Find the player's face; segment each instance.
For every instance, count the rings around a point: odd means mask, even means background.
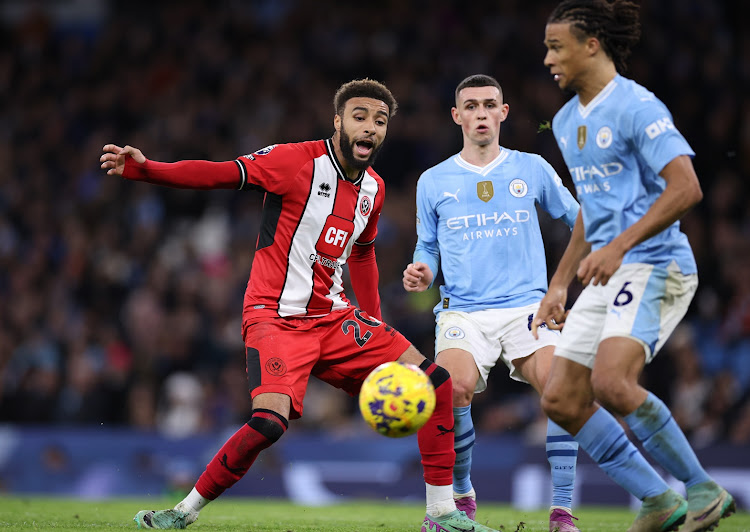
[[[586,41],[580,42],[570,30],[571,23],[551,23],[546,26],[544,43],[547,48],[547,52],[544,59],[544,63],[561,89],[566,90],[577,91],[581,86],[582,78],[586,70],[585,62],[588,56]]]
[[[356,97],[347,101],[345,107],[343,116],[336,115],[334,125],[339,135],[339,146],[344,159],[343,163],[357,170],[363,170],[373,165],[377,155],[381,148],[386,135],[389,115],[389,108],[383,101],[362,97]]]
[[[503,103],[499,88],[492,86],[484,87],[466,87],[459,92],[456,106],[452,110],[453,119],[462,129],[465,141],[481,146],[497,143],[501,124],[507,117],[509,106]]]

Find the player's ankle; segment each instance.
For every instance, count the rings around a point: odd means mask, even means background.
[[[452,498],[446,500],[438,501],[427,505],[426,512],[428,516],[435,518],[441,517],[448,514],[453,512],[457,510],[454,499]]]

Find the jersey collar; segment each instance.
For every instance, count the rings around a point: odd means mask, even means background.
[[[484,176],[488,175],[491,171],[503,162],[509,156],[509,152],[501,146],[500,148],[500,152],[495,159],[483,167],[481,167],[471,164],[461,157],[460,153],[454,157],[454,161],[461,167]]]
[[[364,170],[360,171],[357,177],[354,181],[349,180],[346,175],[341,164],[337,158],[334,150],[332,137],[325,140],[327,151],[332,164],[336,170],[339,179],[352,183],[358,186],[363,179],[365,172]]]
[[[582,118],[586,118],[593,110],[597,106],[602,102],[614,91],[617,86],[617,81],[620,75],[616,75],[589,103],[585,106],[581,104],[579,99],[578,110]]]

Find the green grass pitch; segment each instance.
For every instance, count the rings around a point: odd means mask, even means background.
[[[211,504],[202,511],[200,519],[187,529],[191,530],[259,532],[419,532],[424,512],[424,505],[363,501],[323,507],[305,507],[274,499],[263,500],[226,497]],[[178,501],[164,498],[142,499],[115,499],[103,501],[36,497],[0,496],[0,529],[45,531],[94,530],[136,530],[132,518],[139,509],[161,509],[173,506]],[[480,502],[477,520],[503,532],[548,532],[548,515],[546,511],[519,511],[504,505],[484,503]],[[577,509],[578,524],[583,532],[625,531],[632,522],[634,514],[626,509],[590,506]],[[740,512],[721,522],[718,532],[750,532],[750,513]]]

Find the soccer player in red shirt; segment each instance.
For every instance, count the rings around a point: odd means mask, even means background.
[[[341,85],[334,98],[334,136],[325,140],[273,145],[231,161],[217,162],[192,160],[167,163],[148,160],[138,148],[105,144],[100,161],[107,174],[177,188],[258,190],[264,193],[262,222],[244,302],[242,331],[246,350],[248,380],[253,409],[252,418],[228,440],[209,463],[190,494],[173,509],[139,512],[134,518],[139,528],[182,529],[196,520],[201,509],[242,478],[262,450],[276,442],[287,431],[289,419],[301,418],[305,393],[310,374],[355,396],[368,373],[382,363],[396,360],[417,365],[430,376],[436,391],[436,411],[418,434],[427,493],[427,509],[422,532],[492,531],[458,511],[453,500],[452,469],[455,461],[452,404],[452,383],[448,372],[425,358],[399,332],[381,321],[378,274],[373,243],[384,198],[384,181],[371,167],[385,139],[388,123],[397,110],[396,100],[384,84],[366,78]],[[348,262],[352,287],[361,308],[354,307],[344,294],[341,269]]]

